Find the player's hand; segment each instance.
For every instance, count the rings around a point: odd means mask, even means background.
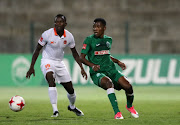
[[[32,73],[35,77],[35,72],[34,68],[30,68],[26,74],[26,78],[28,78],[29,79]]]
[[[81,73],[84,79],[85,78],[87,81],[87,75],[85,71],[84,70],[83,68],[81,71]]]
[[[123,63],[119,61],[118,62],[117,64],[123,69],[121,70],[125,70],[126,69],[126,65]]]
[[[100,65],[93,65],[92,68],[95,72],[99,70],[100,70]]]

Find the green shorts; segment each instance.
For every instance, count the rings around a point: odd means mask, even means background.
[[[100,87],[101,87],[100,84],[101,79],[104,77],[109,77],[112,81],[114,85],[114,87],[116,90],[120,90],[123,88],[117,83],[120,77],[124,76],[120,71],[116,70],[110,70],[112,71],[99,72],[95,72],[97,73],[90,74],[92,80],[94,84]]]

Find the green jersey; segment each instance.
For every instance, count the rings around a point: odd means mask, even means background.
[[[87,37],[84,42],[83,45],[81,52],[82,53],[86,54],[88,57],[88,61],[97,65],[100,65],[100,70],[97,71],[99,72],[104,72],[114,69],[116,69],[114,64],[110,57],[110,51],[112,43],[112,38],[108,36],[104,35],[104,37],[102,38],[97,38],[93,35],[91,35]],[[90,68],[90,73],[95,73],[94,70],[93,71],[91,67]]]

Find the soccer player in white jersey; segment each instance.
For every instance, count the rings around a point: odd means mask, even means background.
[[[26,78],[31,78],[29,77],[33,74],[35,77],[35,73],[34,66],[36,61],[39,55],[41,49],[43,48],[42,54],[41,65],[41,69],[43,73],[45,78],[47,81],[49,85],[49,90],[48,90],[50,101],[52,105],[53,110],[53,114],[52,117],[57,117],[59,114],[57,106],[57,94],[56,83],[63,85],[63,86],[67,92],[67,96],[69,100],[70,104],[68,107],[68,110],[72,111],[78,116],[82,116],[84,115],[82,111],[75,107],[76,94],[73,87],[71,78],[69,73],[63,61],[62,62],[64,55],[64,49],[65,47],[69,47],[71,49],[73,57],[79,65],[81,69],[81,73],[84,78],[87,79],[87,75],[85,71],[79,58],[79,55],[75,47],[75,43],[73,35],[67,30],[65,28],[67,24],[66,22],[66,18],[63,14],[59,14],[55,16],[54,23],[55,27],[45,31],[42,35],[38,42],[37,46],[33,54],[31,64],[29,69],[26,75]]]

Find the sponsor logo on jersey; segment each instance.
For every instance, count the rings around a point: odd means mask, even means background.
[[[108,48],[110,48],[110,44],[107,40],[106,44]]]
[[[51,41],[50,44],[54,44],[54,41]]]
[[[96,47],[100,46],[100,44],[96,44]]]
[[[109,54],[109,50],[103,50],[101,51],[95,51],[94,54],[97,55],[102,55]]]
[[[64,40],[64,44],[67,44],[67,42],[68,41]]]
[[[39,39],[42,43],[43,38],[41,35],[41,38]]]
[[[45,67],[47,71],[50,67],[50,64],[46,64]]]
[[[102,74],[99,73],[97,73],[96,76],[98,77]]]
[[[82,49],[86,49],[87,44],[83,44],[83,45]]]

